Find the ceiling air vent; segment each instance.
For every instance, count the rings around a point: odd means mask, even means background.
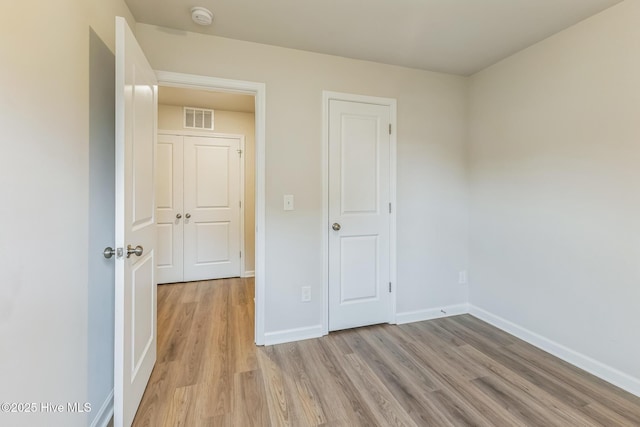
[[[184,127],[191,129],[199,129],[214,130],[214,111],[209,109],[196,108],[190,107],[184,107]]]

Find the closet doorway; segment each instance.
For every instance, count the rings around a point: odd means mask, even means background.
[[[158,99],[158,137],[156,195],[157,217],[157,283],[169,283],[237,277],[253,277],[255,269],[255,176],[255,96],[173,87],[160,87]]]

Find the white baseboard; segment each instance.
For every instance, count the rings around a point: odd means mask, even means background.
[[[315,338],[323,337],[322,326],[317,324],[316,326],[299,328],[265,333],[265,345],[272,345]]]
[[[107,427],[113,416],[114,410],[114,393],[112,389],[108,396],[94,418],[89,427]]]
[[[244,278],[255,277],[255,271],[251,270],[248,270],[247,272],[246,270],[242,276]]]
[[[466,314],[469,312],[469,304],[456,304],[458,305],[453,305],[423,310],[399,313],[396,313],[396,324],[403,324],[429,320],[457,315]]]
[[[565,361],[590,373],[637,396],[640,396],[640,380],[591,358],[575,351],[549,339],[509,321],[493,314],[476,306],[470,305],[469,310],[470,314],[535,346]]]

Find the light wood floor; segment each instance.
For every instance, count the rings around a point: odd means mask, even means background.
[[[160,285],[158,291],[158,360],[134,422],[135,426],[376,426],[408,425],[413,426],[640,426],[640,398],[630,395],[503,332],[468,315],[398,326],[383,325],[338,332],[319,339],[268,347],[255,347],[253,343],[253,281],[248,278],[182,284]]]

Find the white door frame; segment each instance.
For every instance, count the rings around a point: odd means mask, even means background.
[[[255,233],[255,344],[264,346],[265,338],[265,296],[266,288],[265,284],[266,278],[265,272],[266,262],[265,251],[266,247],[265,236],[265,150],[266,87],[265,83],[253,82],[163,71],[156,71],[158,85],[192,89],[196,89],[232,93],[247,94],[255,96],[255,222],[256,226]]]
[[[390,323],[396,324],[397,279],[396,234],[396,187],[397,153],[396,149],[397,143],[397,99],[368,96],[329,91],[323,91],[322,102],[322,186],[322,239],[323,267],[322,271],[323,297],[323,335],[327,335],[329,331],[329,193],[329,104],[330,100],[346,101],[388,106],[390,110],[391,131],[390,136],[390,166],[389,170],[390,196],[392,208],[390,218],[390,279],[392,286]]]
[[[245,260],[246,260],[245,243],[245,162],[245,156],[240,163],[239,182],[240,214],[239,222],[240,230],[240,250],[242,255],[240,258],[240,278],[251,277],[246,275]],[[245,135],[237,134],[214,132],[183,130],[170,130],[158,129],[158,135],[190,136],[210,138],[231,138],[239,140],[239,148],[242,153],[246,153],[245,146]]]

